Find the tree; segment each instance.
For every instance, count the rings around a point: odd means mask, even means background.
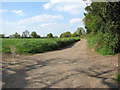
[[[6,36],[4,34],[0,34],[0,38],[4,38]]]
[[[37,34],[37,38],[40,38],[42,36],[38,35]]]
[[[85,31],[84,28],[80,27],[79,27],[76,32],[80,37]]]
[[[29,32],[30,31],[26,30],[22,33],[22,37],[26,38],[29,37]]]
[[[58,36],[54,36],[54,38],[58,38]]]
[[[67,37],[71,37],[71,33],[69,31],[65,33],[64,36]]]
[[[78,35],[75,31],[72,35],[72,37],[77,37]]]
[[[60,37],[62,38],[67,37],[71,37],[71,33],[68,31],[66,32],[61,34]]]
[[[65,37],[62,35],[64,34],[63,32],[60,36],[60,38],[61,38]]]
[[[19,35],[16,31],[15,34],[12,35],[14,39],[15,38],[20,38],[20,33]]]
[[[120,12],[120,2],[94,2],[92,3],[91,4],[91,5],[86,7],[85,10],[88,12],[84,14],[85,16],[84,20],[83,20],[85,25],[86,31],[87,29],[87,34],[92,33],[94,35],[98,35],[97,39],[96,39],[98,47],[97,45],[97,51],[101,52],[105,54],[107,53],[108,54],[115,54],[115,53],[120,51],[120,18],[119,14],[120,16],[119,10]]]
[[[32,39],[33,38],[37,38],[37,34],[34,30],[31,34]]]
[[[50,34],[47,34],[47,38],[53,38],[53,34],[52,33],[48,33]]]

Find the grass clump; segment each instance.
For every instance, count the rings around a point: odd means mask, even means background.
[[[89,49],[90,49],[94,47],[98,40],[98,35],[93,36],[95,35],[92,34],[90,34],[85,37],[88,41],[89,47]]]

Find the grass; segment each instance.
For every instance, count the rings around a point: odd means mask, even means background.
[[[116,81],[120,82],[120,74],[117,74],[115,78],[116,80]]]
[[[98,35],[95,35],[95,36],[91,34],[90,34],[86,36],[85,35],[85,39],[87,39],[88,40],[89,48],[90,49],[94,47],[97,42],[98,38]]]
[[[84,38],[88,40],[89,48],[89,49],[94,48],[97,53],[105,56],[106,55],[115,55],[116,53],[114,48],[112,47],[118,47],[114,45],[116,45],[115,41],[117,40],[110,37],[111,38],[107,38],[110,36],[108,35],[109,36],[104,36],[104,39],[101,35],[101,33],[99,33],[95,35],[91,34],[86,35]]]
[[[21,54],[31,54],[40,53],[53,50],[59,49],[69,45],[75,42],[80,40],[80,38],[76,37],[78,38],[53,38],[37,39],[27,39],[24,41],[25,40],[21,38],[17,39],[2,39],[2,53],[11,53],[11,51],[10,46],[12,45],[17,48],[16,53]]]

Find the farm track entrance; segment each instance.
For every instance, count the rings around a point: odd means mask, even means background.
[[[118,55],[112,56],[105,56],[99,55],[95,53],[88,49],[88,45],[87,40],[83,39],[82,40],[76,43],[70,47],[65,49],[52,51],[29,56],[17,55],[14,56],[16,57],[13,57],[9,55],[3,55],[2,62],[2,70],[3,70],[2,74],[2,78],[3,88],[118,88],[118,84],[114,79],[117,72],[118,59]]]

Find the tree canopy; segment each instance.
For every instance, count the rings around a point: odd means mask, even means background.
[[[60,37],[62,38],[67,37],[71,37],[71,33],[68,31],[66,32],[61,34]]]
[[[36,38],[37,36],[37,34],[34,30],[31,34],[32,39],[33,38]]]
[[[84,28],[83,27],[79,27],[78,29],[77,27],[76,33],[80,36],[86,34]]]
[[[26,30],[22,33],[22,37],[26,38],[30,36],[29,32],[30,31]]]
[[[4,34],[0,34],[0,38],[4,38],[6,36]]]
[[[19,35],[16,31],[14,35],[13,33],[13,38],[20,38],[20,33]]]
[[[97,50],[101,52],[102,51],[106,51],[106,49],[110,51],[105,53],[114,54],[116,51],[117,53],[120,49],[120,11],[119,13],[120,9],[120,2],[93,2],[91,5],[86,7],[85,10],[88,12],[84,14],[85,16],[84,20],[83,20],[85,25],[86,31],[87,29],[87,34],[92,33],[94,35],[100,34],[99,35],[99,36],[97,44],[98,45]]]
[[[77,37],[78,36],[77,32],[75,32],[70,36],[75,37]]]
[[[47,34],[47,38],[53,38],[53,34],[52,33],[48,33],[50,34]]]

